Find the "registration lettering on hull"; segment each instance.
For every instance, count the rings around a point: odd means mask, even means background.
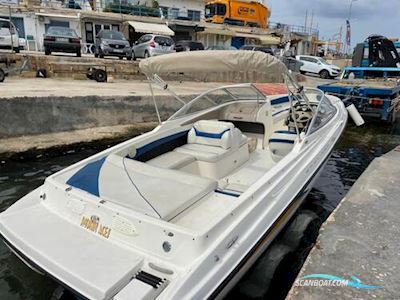
[[[94,215],[90,217],[91,218],[83,216],[81,222],[80,226],[88,230],[93,232],[97,232],[100,235],[106,238],[109,238],[111,230],[112,229],[108,227],[101,224],[100,223],[100,218]]]

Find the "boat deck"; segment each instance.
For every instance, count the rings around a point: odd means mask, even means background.
[[[219,181],[219,186],[222,187],[224,192],[216,192],[211,194],[180,214],[170,221],[175,224],[195,231],[202,231],[206,228],[211,228],[221,220],[223,215],[228,214],[230,210],[238,204],[238,196],[259,179],[276,164],[273,160],[268,150],[256,150],[250,155],[250,159],[244,164],[232,173],[225,177]]]

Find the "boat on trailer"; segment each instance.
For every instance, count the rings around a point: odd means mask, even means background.
[[[210,78],[215,73],[240,76],[246,73],[286,83],[278,86],[267,84],[231,84],[207,91],[187,102],[174,95],[184,105],[166,121],[162,122],[155,97],[156,111],[161,123],[154,130],[124,142],[77,163],[48,177],[43,185],[23,197],[0,215],[0,231],[4,241],[15,254],[34,270],[51,277],[84,299],[195,299],[222,298],[267,247],[300,205],[329,157],[347,122],[347,112],[341,100],[315,89],[306,89],[297,84],[281,62],[268,54],[246,51],[200,51],[159,56],[141,61],[140,68],[148,77],[152,92],[155,85],[168,92],[171,88],[159,77],[166,74],[195,74]]]

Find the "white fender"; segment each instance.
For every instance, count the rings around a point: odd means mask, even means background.
[[[356,125],[356,126],[360,126],[365,124],[365,122],[364,120],[358,111],[354,104],[352,104],[346,107],[346,108],[349,114],[353,120]]]

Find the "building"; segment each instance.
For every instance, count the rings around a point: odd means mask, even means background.
[[[251,44],[258,45],[266,45],[276,47],[280,44],[281,38],[275,29],[264,29],[252,27],[246,27],[222,24],[205,23],[204,31],[198,32],[196,36],[198,40],[202,42],[207,47],[214,46],[233,47],[238,49],[242,46]]]
[[[183,40],[199,40],[206,46],[219,46],[240,48],[242,45],[251,44],[266,45],[277,48],[290,43],[293,54],[313,54],[313,41],[318,40],[318,31],[307,28],[277,23],[270,23],[268,28],[249,27],[225,24],[204,23],[205,2],[201,0],[160,0],[156,3],[151,0],[144,1],[134,0],[122,0],[118,1],[110,0],[64,0],[64,7],[59,0],[24,0],[24,6],[15,5],[12,9],[12,18],[21,37],[27,40],[28,50],[43,50],[43,36],[49,26],[63,26],[75,29],[82,39],[83,53],[93,53],[93,47],[96,36],[101,29],[121,30],[132,44],[142,35],[148,33],[154,33],[172,36],[176,41]],[[0,17],[8,17],[9,12],[7,7],[0,7]],[[67,7],[78,7],[82,9],[72,9]]]

